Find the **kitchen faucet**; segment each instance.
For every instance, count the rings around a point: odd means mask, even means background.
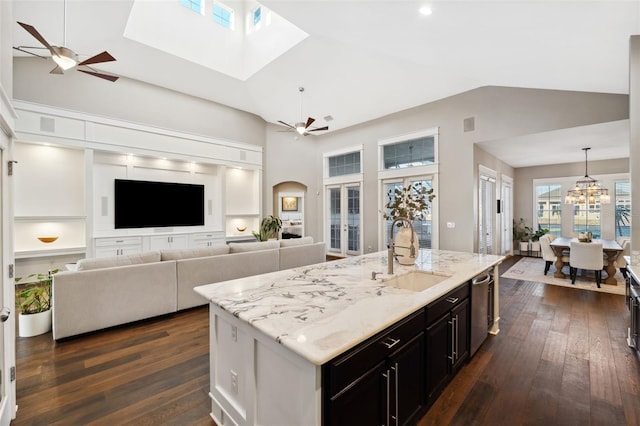
[[[400,217],[393,220],[391,226],[389,235],[388,254],[388,274],[393,274],[393,261],[395,256],[399,256],[395,252],[395,245],[393,237],[395,224],[399,222],[403,222],[408,224],[411,230],[411,234],[410,247],[398,246],[396,247],[404,248],[408,248],[410,251],[410,257],[414,259],[416,255],[415,250],[414,244],[415,233],[413,225],[411,221],[404,217]]]

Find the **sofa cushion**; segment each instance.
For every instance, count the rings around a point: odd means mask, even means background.
[[[82,259],[77,262],[76,269],[78,271],[89,270],[128,265],[140,264],[145,263],[160,262],[161,258],[161,255],[159,251],[149,252],[127,255],[99,258],[88,258]]]
[[[272,241],[259,242],[241,243],[229,243],[230,253],[240,253],[253,251],[262,250],[276,249],[280,247],[280,243],[277,239]]]
[[[280,247],[287,247],[303,245],[309,244],[313,244],[313,237],[309,236],[306,237],[286,239],[280,240]]]
[[[196,258],[228,254],[230,250],[226,244],[220,245],[210,247],[206,247],[186,249],[161,250],[161,261],[187,259],[192,258]]]

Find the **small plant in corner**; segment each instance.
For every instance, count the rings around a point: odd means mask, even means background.
[[[45,274],[39,273],[29,274],[25,280],[36,279],[23,285],[19,283],[24,278],[20,277],[15,277],[15,283],[22,287],[16,292],[16,306],[20,314],[25,315],[35,314],[47,311],[51,309],[51,292],[53,276],[60,269],[54,269]]]
[[[251,231],[258,241],[266,241],[272,238],[276,238],[282,227],[282,222],[280,218],[271,215],[262,219],[259,232]]]

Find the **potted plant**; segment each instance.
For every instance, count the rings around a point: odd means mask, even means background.
[[[19,336],[24,337],[29,337],[47,333],[51,328],[51,294],[53,275],[59,271],[59,269],[53,269],[46,274],[38,273],[30,274],[25,278],[34,280],[24,284],[20,284],[22,277],[15,277],[15,283],[20,287],[16,294],[16,306],[19,313]]]
[[[513,240],[515,243],[519,243],[520,254],[522,254],[529,251],[529,241],[532,229],[526,225],[525,219],[521,218],[517,223],[514,218],[513,225]]]
[[[416,220],[421,220],[427,217],[430,207],[430,202],[435,198],[434,189],[428,187],[422,182],[417,182],[400,188],[395,188],[387,192],[387,201],[383,215],[384,219],[389,220],[394,220],[400,218],[405,218],[412,223]],[[409,257],[410,247],[412,243],[411,229],[407,223],[403,221],[398,221],[396,226],[400,227],[394,242],[397,247],[398,261],[402,264],[411,264],[415,261]],[[419,243],[418,239],[414,234],[413,239],[413,246],[417,254],[419,247]]]
[[[252,233],[258,241],[266,241],[273,238],[277,238],[278,235],[282,227],[282,223],[281,218],[270,215],[270,216],[263,218],[258,232],[252,230]]]
[[[531,240],[531,251],[533,252],[540,253],[541,249],[540,245],[539,238],[549,232],[549,229],[543,228],[539,227],[538,225],[538,230],[532,233],[530,238]]]

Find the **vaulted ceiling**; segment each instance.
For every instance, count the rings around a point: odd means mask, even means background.
[[[248,34],[238,25],[235,35],[251,46],[253,56],[233,57],[228,36],[197,31],[196,16],[208,25],[211,2],[205,1],[205,16],[200,16],[179,5],[180,0],[66,0],[27,0],[14,0],[14,20],[31,24],[52,44],[66,46],[87,57],[107,49],[118,61],[96,65],[99,70],[161,86],[257,114],[271,124],[281,120],[292,123],[311,116],[334,131],[485,85],[628,94],[629,36],[640,33],[640,1],[499,1],[297,0],[266,0],[259,2],[273,13],[272,28]],[[38,46],[38,42],[16,23],[13,45]],[[256,3],[248,1],[225,1],[243,19]],[[169,11],[170,21],[145,20],[152,10]],[[212,64],[192,57],[199,54],[212,57],[228,55],[228,60]],[[430,5],[433,14],[426,16],[418,12],[423,5]],[[165,49],[160,45],[161,37],[175,44]],[[193,34],[194,45],[190,44],[183,34]],[[154,26],[161,28],[164,37],[152,32]],[[299,85],[305,88],[301,107]],[[326,123],[323,118],[330,115],[334,119]]]

